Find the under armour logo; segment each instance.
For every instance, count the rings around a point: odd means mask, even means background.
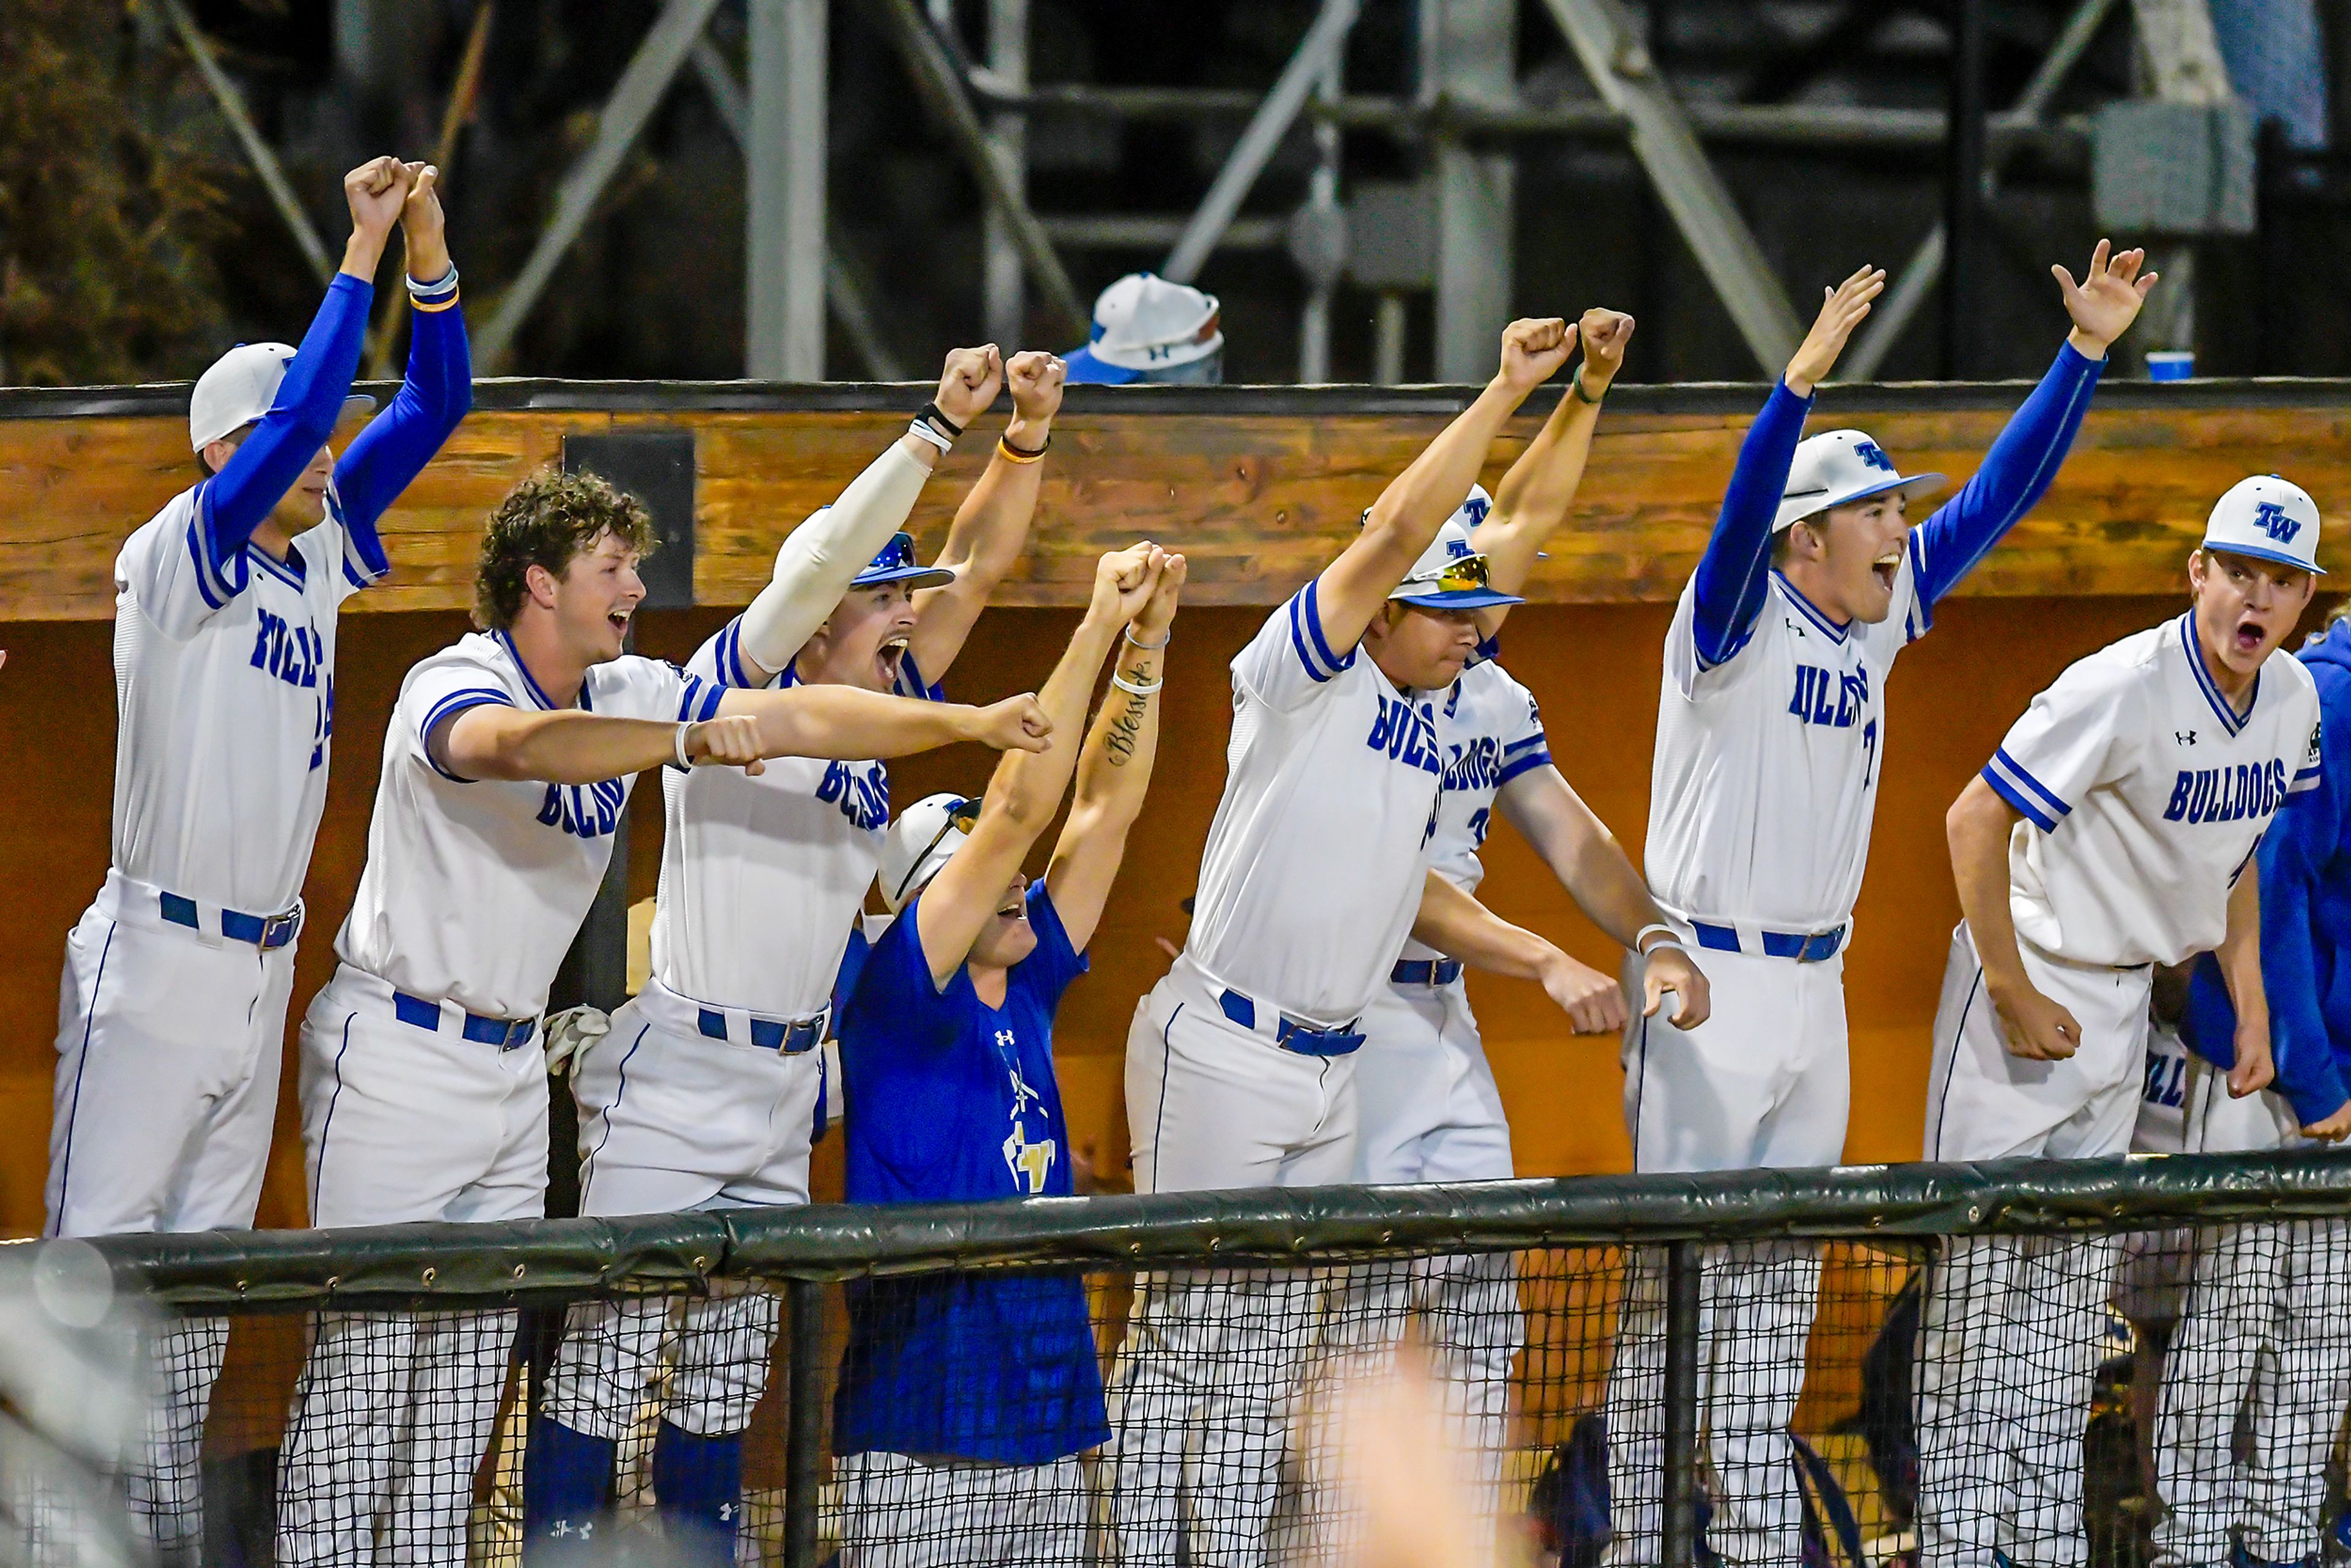
[[[1854,449],[1854,455],[1864,465],[1883,470],[1890,474],[1897,472],[1895,465],[1880,447],[1871,441],[1865,439],[1856,444]]]
[[[2296,538],[2302,526],[2302,521],[2290,516],[2280,503],[2264,501],[2258,504],[2255,512],[2255,521],[2272,539],[2281,543],[2290,542]]]
[[[996,1042],[999,1048],[1013,1048],[1017,1043],[1017,1033],[1008,1028],[996,1031]]]
[[[2197,741],[2197,732],[2191,729],[2183,731],[2175,731],[2176,743],[2186,746],[2194,746]]]

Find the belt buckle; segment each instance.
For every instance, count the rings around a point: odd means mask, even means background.
[[[511,1020],[506,1024],[498,1049],[503,1052],[509,1052],[528,1044],[532,1035],[534,1019]]]
[[[273,950],[285,946],[295,938],[300,924],[299,909],[263,918],[260,946],[264,950]]]

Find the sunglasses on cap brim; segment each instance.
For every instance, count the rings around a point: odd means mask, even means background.
[[[1489,591],[1489,560],[1483,553],[1451,559],[1434,577],[1419,576],[1406,579],[1401,586],[1423,593],[1451,593]]]
[[[972,797],[959,800],[948,809],[945,821],[912,861],[904,879],[893,894],[893,904],[903,904],[914,877],[918,875],[950,832],[960,832],[967,836],[973,831],[983,803],[982,797]]]

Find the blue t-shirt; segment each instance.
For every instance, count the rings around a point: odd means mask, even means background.
[[[847,1107],[847,1197],[853,1203],[966,1201],[1071,1194],[1068,1143],[1051,1053],[1051,1019],[1064,988],[1085,970],[1041,882],[1026,897],[1037,948],[1008,971],[1005,1004],[993,1009],[978,998],[966,967],[936,989],[920,941],[916,898],[873,944],[855,978],[839,1029]],[[1082,1281],[1072,1274],[954,1274],[852,1283],[851,1332],[835,1406],[835,1448],[1038,1465],[1109,1440],[1103,1394]]]

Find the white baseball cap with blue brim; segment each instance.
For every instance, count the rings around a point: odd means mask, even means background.
[[[2211,510],[2200,546],[2206,550],[2248,557],[2326,575],[2314,560],[2322,524],[2317,505],[2306,491],[2273,474],[2245,478],[2227,491]]]
[[[926,797],[907,807],[888,827],[882,848],[877,880],[885,904],[892,913],[899,912],[943,867],[967,839],[977,821],[981,799],[943,792]]]
[[[195,382],[190,403],[191,449],[200,454],[209,443],[225,439],[263,418],[272,408],[288,365],[298,351],[291,346],[276,342],[239,344],[213,363]],[[350,393],[344,401],[342,418],[373,410],[373,397]]]
[[[1796,447],[1772,529],[1775,535],[1798,522],[1835,507],[1853,504],[1893,490],[1914,497],[1933,494],[1948,482],[1939,472],[1903,476],[1887,455],[1865,433],[1848,429],[1827,432],[1803,440]]]
[[[1466,611],[1524,603],[1523,599],[1490,588],[1488,559],[1476,551],[1459,512],[1441,525],[1437,535],[1388,599],[1428,609],[1449,611]]]
[[[1118,278],[1097,298],[1089,344],[1064,357],[1071,383],[1124,384],[1160,378],[1219,353],[1224,345],[1217,298],[1146,272]]]

